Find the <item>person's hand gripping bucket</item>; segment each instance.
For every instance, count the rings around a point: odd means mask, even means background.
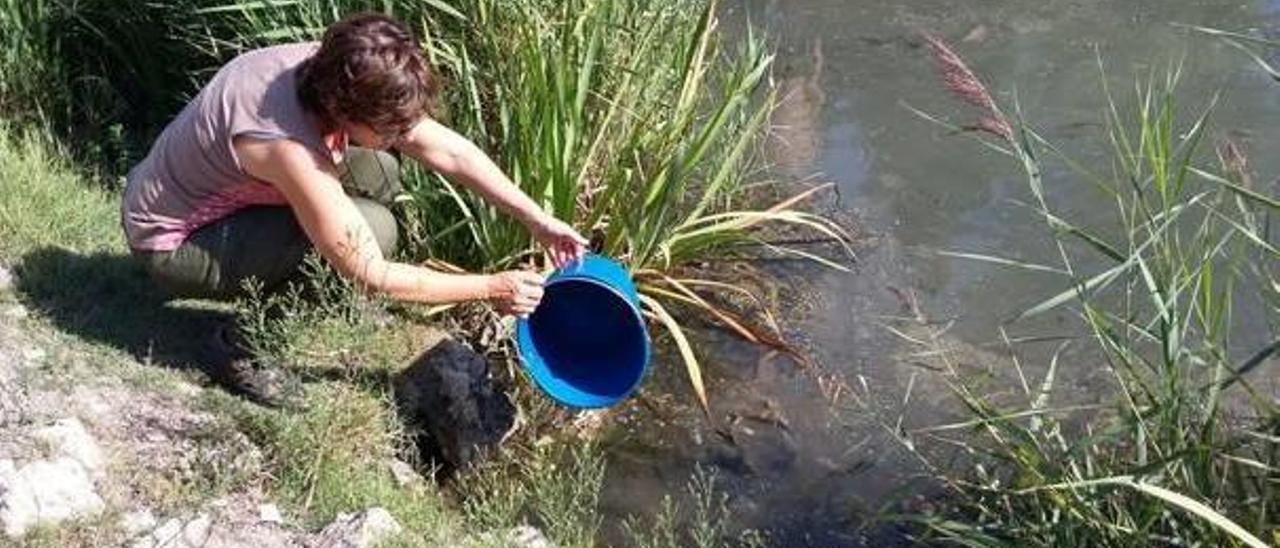
[[[635,286],[626,270],[613,261],[599,255],[589,254],[558,269],[546,279],[543,298],[534,313],[516,321],[516,343],[523,366],[538,387],[549,397],[563,405],[575,408],[599,408],[611,406],[625,399],[637,388],[647,371],[650,357],[650,342]]]

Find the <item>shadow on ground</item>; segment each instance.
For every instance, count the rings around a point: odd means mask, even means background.
[[[15,289],[28,308],[50,319],[58,329],[88,340],[108,345],[128,352],[141,362],[179,369],[200,368],[206,366],[203,349],[217,326],[234,318],[229,310],[198,307],[198,303],[171,302],[151,284],[144,270],[128,255],[107,253],[83,254],[57,247],[45,247],[24,255],[16,268],[17,277]]]
[[[235,319],[232,310],[194,301],[171,301],[152,285],[144,270],[130,256],[108,253],[82,254],[62,248],[46,247],[27,254],[18,262],[15,289],[28,309],[50,319],[59,330],[128,352],[140,362],[178,369],[204,369],[208,365],[204,351],[217,327]],[[468,347],[438,332],[435,340],[426,341],[427,350],[400,371],[389,371],[310,368],[310,373],[318,377],[392,388],[397,410],[414,435],[425,462],[434,464],[447,477],[454,470],[477,463],[510,434],[515,424],[515,409],[503,389],[492,382],[487,361]]]

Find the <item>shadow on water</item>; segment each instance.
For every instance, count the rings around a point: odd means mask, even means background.
[[[144,270],[130,256],[103,252],[87,255],[57,247],[44,247],[24,255],[17,268],[16,290],[28,307],[51,320],[59,330],[125,351],[143,363],[178,369],[200,369],[207,365],[202,355],[202,347],[217,326],[234,318],[231,311],[197,307],[178,301],[169,301],[164,294],[151,285]]]

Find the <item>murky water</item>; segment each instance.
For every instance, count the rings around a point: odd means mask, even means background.
[[[918,304],[919,312],[936,325],[955,320],[947,334],[968,361],[999,369],[1006,359],[995,345],[998,323],[1062,288],[1061,280],[937,255],[938,250],[959,250],[1054,264],[1054,249],[1035,217],[1012,201],[1031,199],[1016,165],[962,135],[953,135],[911,114],[904,105],[966,121],[963,109],[941,91],[915,31],[930,30],[952,42],[1007,106],[1015,94],[1028,121],[1076,158],[1092,163],[1106,160],[1098,57],[1104,61],[1113,87],[1124,101],[1136,80],[1183,61],[1182,100],[1194,110],[1222,89],[1214,136],[1230,133],[1245,143],[1257,179],[1268,185],[1279,173],[1280,89],[1243,55],[1209,38],[1188,33],[1173,22],[1280,34],[1280,1],[1063,0],[1044,1],[743,0],[726,4],[727,33],[747,19],[766,28],[778,44],[777,81],[787,99],[778,113],[772,150],[782,178],[836,182],[839,197],[827,205],[855,217],[864,234],[857,273],[845,274],[783,266],[772,269],[814,296],[800,322],[820,363],[806,371],[781,358],[705,334],[701,346],[717,349],[706,363],[713,402],[711,420],[673,403],[692,401],[676,366],[654,375],[635,428],[621,429],[608,441],[609,471],[604,504],[608,516],[649,512],[664,493],[680,489],[698,464],[717,471],[736,525],[764,529],[779,546],[846,546],[895,544],[893,530],[858,531],[865,517],[903,490],[928,490],[910,481],[916,465],[887,432],[903,408],[905,425],[942,422],[948,414],[944,389],[928,381],[903,355],[917,350],[885,328]],[[1059,167],[1045,174],[1049,201],[1069,218],[1099,222],[1105,207],[1097,193]],[[1063,374],[1066,399],[1088,399],[1100,369]],[[1074,321],[1062,315],[1011,328],[1017,334],[1056,334],[1075,330]]]

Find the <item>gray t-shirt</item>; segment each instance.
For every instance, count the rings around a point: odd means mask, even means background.
[[[304,109],[297,95],[297,68],[315,52],[318,43],[301,43],[266,48],[244,53],[225,65],[159,136],[146,158],[130,171],[122,205],[122,222],[130,248],[146,251],[168,251],[177,248],[193,231],[243,208],[258,205],[287,205],[283,196],[275,187],[245,174],[233,149],[233,139],[241,134],[268,139],[293,139],[329,159],[339,152],[328,146],[314,117]]]

